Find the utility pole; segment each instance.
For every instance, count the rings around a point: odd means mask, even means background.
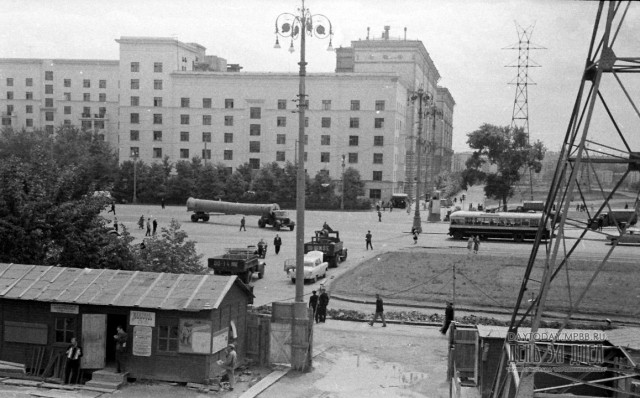
[[[344,210],[344,205],[345,187],[345,178],[344,180],[345,174],[344,176],[345,168],[345,156],[343,153],[342,158],[342,184],[341,203],[341,210]]]

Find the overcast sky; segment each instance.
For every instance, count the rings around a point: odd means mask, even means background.
[[[540,139],[552,150],[560,150],[583,70],[598,5],[596,1],[492,0],[477,1],[404,0],[306,0],[306,6],[314,13],[324,14],[331,20],[335,34],[333,47],[350,46],[351,41],[365,38],[368,26],[373,37],[379,37],[385,25],[391,25],[391,37],[402,37],[407,27],[407,38],[422,40],[441,75],[440,85],[448,88],[456,101],[454,116],[454,151],[467,150],[466,135],[485,122],[500,125],[510,125],[515,94],[516,69],[504,66],[517,64],[518,51],[503,49],[518,43],[516,22],[524,28],[534,24],[532,42],[547,49],[531,51],[530,57],[542,67],[530,69],[530,79],[538,85],[529,86],[529,115],[532,140]],[[301,3],[297,0],[113,0],[101,2],[85,0],[1,0],[0,22],[2,41],[0,58],[76,58],[117,60],[119,48],[115,40],[122,36],[151,36],[174,37],[183,42],[196,42],[206,47],[208,54],[221,56],[231,63],[239,63],[245,72],[269,71],[297,73],[299,53],[289,54],[286,42],[281,50],[274,50],[274,21],[281,12],[296,12]],[[329,41],[312,39],[308,43],[308,72],[334,72],[336,54],[325,51]],[[636,11],[630,18],[638,32],[638,15]]]

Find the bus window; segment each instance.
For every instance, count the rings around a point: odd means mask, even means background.
[[[474,221],[475,221],[474,224],[476,225],[480,225],[482,220],[481,218],[475,218]]]
[[[537,218],[533,218],[535,219],[530,219],[530,226],[533,227],[538,227],[539,225],[539,221],[541,221]]]
[[[465,217],[465,224],[469,225],[473,225],[473,218],[469,217]]]
[[[530,222],[530,220],[528,219],[522,219],[522,226],[529,226]]]
[[[492,218],[490,222],[490,225],[498,225],[498,219]]]
[[[520,219],[514,219],[513,225],[516,226],[521,226],[522,222],[522,220]]]
[[[489,225],[491,220],[489,220],[491,219],[487,217],[483,217],[481,218],[482,224],[483,225]]]

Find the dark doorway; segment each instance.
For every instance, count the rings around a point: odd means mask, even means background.
[[[114,337],[117,333],[117,326],[122,326],[125,331],[127,331],[127,315],[113,314],[109,314],[107,315],[106,352],[106,362],[108,367],[115,367],[115,349],[116,345]]]

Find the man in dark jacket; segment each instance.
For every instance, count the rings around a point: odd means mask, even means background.
[[[386,322],[384,315],[383,301],[378,293],[377,295],[376,293],[376,304],[375,302],[376,308],[375,313],[373,319],[369,323],[370,326],[373,326],[374,322],[376,321],[378,317],[380,317],[383,323],[383,327],[387,327]]]
[[[320,322],[325,323],[326,317],[326,311],[329,301],[329,297],[324,288],[323,288],[319,297],[317,312],[318,322]]]
[[[117,333],[113,336],[116,343],[116,361],[117,373],[121,373],[122,369],[122,364],[123,360],[122,359],[123,355],[127,350],[126,346],[127,344],[128,335],[121,326],[117,326]]]
[[[444,335],[445,335],[454,317],[454,311],[453,304],[452,302],[448,302],[448,303],[445,310],[445,318],[443,326],[440,330],[440,332]]]
[[[279,254],[280,248],[282,244],[282,241],[278,234],[277,233],[274,239],[274,246],[276,255]]]
[[[312,293],[312,295],[309,300],[309,308],[313,309],[314,318],[316,323],[318,323],[318,311],[317,313],[318,301],[319,297],[317,295],[315,289]]]
[[[80,365],[80,358],[83,356],[81,347],[77,344],[77,340],[75,337],[71,339],[71,344],[65,352],[66,360],[65,377],[64,381],[66,385],[72,382],[73,378],[78,381]]]

